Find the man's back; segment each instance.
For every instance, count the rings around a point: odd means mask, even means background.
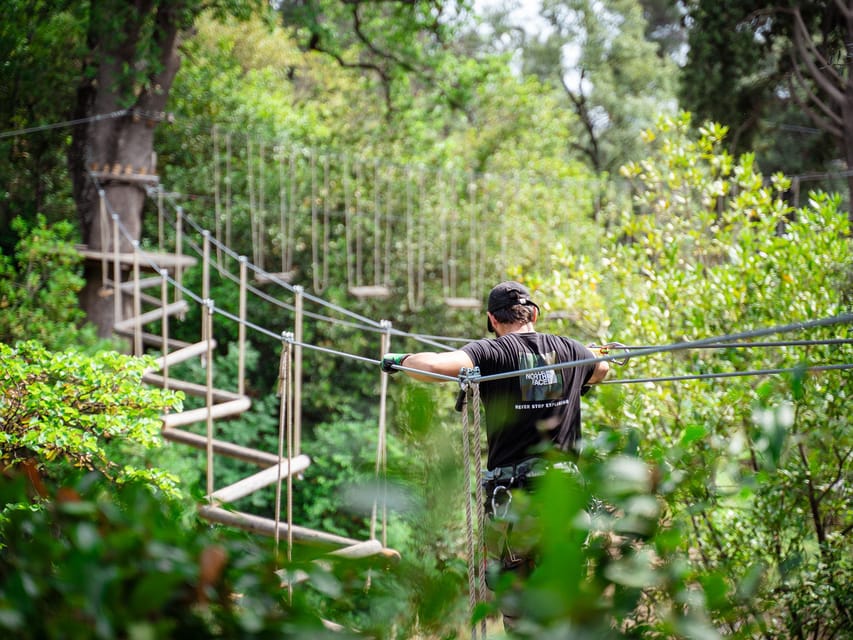
[[[550,442],[565,450],[571,448],[580,436],[580,392],[596,368],[592,363],[576,367],[547,369],[481,383],[480,390],[485,409],[489,448],[488,469],[515,464],[533,455],[545,443]],[[532,331],[508,333],[498,338],[478,340],[463,347],[482,376],[539,368],[562,363],[594,358],[593,353],[579,342],[568,338]]]

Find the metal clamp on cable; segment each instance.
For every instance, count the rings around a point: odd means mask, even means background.
[[[600,346],[591,345],[591,348],[597,349],[602,356],[610,355],[610,349],[625,349],[627,345],[617,342],[610,342]],[[612,359],[611,361],[615,364],[623,366],[628,362],[630,355],[627,355],[620,359]]]
[[[461,368],[458,378],[460,388],[455,405],[455,410],[458,412],[462,412],[466,403],[467,393],[472,378],[478,378],[480,374],[479,367],[472,368]]]

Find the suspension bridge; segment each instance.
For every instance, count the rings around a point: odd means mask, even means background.
[[[130,340],[134,354],[143,354],[148,347],[160,352],[156,368],[145,374],[146,383],[180,391],[203,400],[203,406],[162,416],[164,439],[206,451],[206,501],[198,510],[208,520],[273,537],[277,546],[285,538],[289,556],[294,542],[334,549],[329,553],[348,558],[371,556],[394,558],[398,553],[387,546],[386,527],[387,510],[377,494],[372,511],[369,537],[363,541],[299,526],[293,522],[294,481],[312,462],[301,450],[301,411],[302,353],[308,349],[360,362],[376,370],[380,388],[375,474],[381,482],[386,466],[388,377],[378,372],[381,356],[390,350],[391,337],[411,339],[434,349],[452,349],[453,338],[421,335],[395,330],[389,321],[371,319],[328,301],[292,282],[294,269],[286,256],[294,254],[282,244],[280,270],[268,271],[256,263],[266,260],[259,248],[251,258],[235,252],[226,241],[230,232],[225,225],[216,225],[220,232],[210,232],[159,187],[145,189],[158,211],[158,248],[149,252],[127,233],[101,188],[102,233],[111,235],[110,252],[80,248],[86,259],[101,262],[104,293],[114,298],[116,333]],[[245,362],[247,331],[257,332],[280,342],[279,383],[280,404],[278,450],[266,452],[217,439],[215,421],[235,418],[252,407],[246,391]],[[592,360],[628,360],[657,353],[698,349],[738,349],[825,344],[850,345],[852,339],[767,341],[759,342],[757,338],[852,322],[853,313],[661,346],[610,345],[615,353]],[[378,337],[374,358],[304,342],[304,322],[342,322],[331,315],[342,316],[349,325]],[[446,380],[459,383],[469,396],[468,407],[462,412],[465,482],[480,488],[479,384],[492,379],[460,371],[460,377]],[[213,370],[217,322],[234,322],[238,329],[238,378],[235,390],[215,388]],[[482,578],[485,570],[482,542],[474,538],[482,529],[482,495],[476,494],[467,509],[469,585],[474,601],[485,597]],[[248,320],[249,295],[292,311],[294,325],[282,333]],[[603,384],[648,383],[786,373],[797,368],[610,379]],[[170,321],[187,313],[192,304],[203,310],[199,341],[188,343],[170,338]],[[261,470],[224,487],[217,483],[215,457],[224,455],[256,465]],[[368,285],[355,274],[363,265],[357,250],[347,257],[350,291],[354,297],[388,296],[381,278]],[[275,510],[271,516],[260,516],[233,509],[232,504],[270,485],[275,487]],[[236,310],[219,306],[210,296],[211,271],[238,289]],[[200,384],[177,379],[169,373],[178,363],[200,358],[205,362],[206,383]],[[313,251],[312,283],[319,292],[328,286],[327,269],[322,262],[328,240],[322,240]],[[183,284],[184,273],[201,262],[201,291],[194,291]],[[408,301],[418,303],[417,253],[407,269],[415,291]],[[853,363],[809,365],[809,371],[835,371],[853,368]],[[252,224],[252,247],[263,247],[261,218]],[[382,244],[372,247],[373,275],[385,273],[377,256],[383,254]],[[262,288],[268,283],[287,293],[290,303]],[[325,198],[309,197],[314,211],[323,210]],[[318,305],[330,315],[305,311],[305,302]],[[312,245],[325,235],[313,224]],[[132,245],[132,252],[121,252],[122,239]],[[540,368],[574,367],[589,361]],[[407,229],[415,229],[407,209]],[[159,322],[159,334],[146,329]],[[279,239],[291,233],[280,227]],[[203,424],[203,433],[188,427]],[[97,186],[103,175],[91,175]],[[308,154],[309,167],[318,165]],[[129,316],[123,312],[127,305],[133,310]],[[322,224],[330,229],[330,216]],[[326,214],[313,218],[318,223]]]
[[[448,350],[463,339],[398,331],[389,321],[370,318],[324,299],[334,264],[344,265],[346,290],[356,299],[388,298],[394,290],[404,290],[409,310],[423,306],[426,279],[437,278],[447,307],[478,310],[486,274],[505,273],[506,266],[486,253],[486,246],[505,247],[511,234],[498,222],[531,199],[536,186],[516,178],[507,185],[506,176],[479,176],[463,172],[387,164],[369,158],[255,141],[246,135],[235,152],[236,135],[213,128],[210,179],[202,197],[166,191],[153,171],[91,165],[89,174],[100,196],[100,245],[104,250],[79,247],[86,260],[100,264],[102,294],[114,301],[114,333],[129,340],[134,355],[151,349],[159,355],[144,381],[197,398],[197,407],[162,416],[162,437],[206,452],[206,500],[198,509],[208,520],[273,537],[277,546],[285,538],[289,557],[294,543],[315,545],[338,557],[398,557],[386,540],[387,510],[377,494],[371,512],[369,537],[360,540],[302,527],[293,522],[294,483],[312,462],[301,450],[303,354],[307,349],[361,363],[377,372],[380,387],[375,464],[376,479],[382,481],[386,466],[388,376],[380,374],[378,364],[393,338],[410,340],[433,349]],[[216,421],[237,418],[253,406],[247,388],[245,356],[249,330],[277,341],[281,347],[278,370],[279,420],[278,445],[275,452],[251,448],[217,438]],[[755,341],[764,337],[853,322],[853,314],[847,314],[660,346],[613,345],[614,354],[594,359],[619,361],[675,351],[706,349],[740,349],[853,344],[851,339]],[[122,224],[102,185],[107,181],[131,182],[144,191],[157,214],[157,249],[146,249]],[[489,381],[473,372],[449,380],[465,389],[469,400],[462,414],[462,446],[465,482],[480,487],[479,383]],[[341,323],[376,338],[375,358],[305,342],[305,321]],[[795,371],[832,372],[853,368],[853,363],[834,362],[787,368],[612,379],[602,384],[661,383],[786,373]],[[234,389],[216,388],[213,374],[217,332],[223,321],[237,325],[238,375]],[[472,602],[483,595],[483,546],[473,536],[482,530],[481,495],[467,504],[469,580]],[[249,319],[250,297],[288,310],[294,323],[284,332]],[[215,459],[221,455],[252,464],[260,470],[224,487],[218,482]],[[274,514],[261,516],[236,510],[232,504],[270,486],[275,488]],[[170,323],[182,320],[193,306],[202,313],[198,341],[184,342],[170,336]],[[237,289],[237,308],[227,308],[211,298],[211,273]],[[203,361],[206,380],[201,384],[174,377],[173,368],[194,358]],[[200,291],[184,285],[185,273],[201,266]],[[306,303],[320,307],[321,313],[306,310]],[[581,366],[586,361],[542,368]],[[251,230],[247,237],[236,233],[237,227]],[[307,257],[310,264],[298,265],[298,256]],[[148,328],[159,323],[159,333]]]

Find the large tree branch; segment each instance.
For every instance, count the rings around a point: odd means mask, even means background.
[[[843,138],[843,120],[841,116],[815,94],[810,88],[801,74],[794,59],[794,80],[790,76],[788,80],[791,97],[798,105],[818,127],[839,138]],[[826,118],[813,110],[809,103],[816,105],[826,116]],[[802,100],[797,91],[798,87],[806,93],[807,101]],[[795,78],[798,86],[793,86]]]
[[[845,20],[849,21],[853,20],[853,9],[845,4],[844,0],[834,0],[837,8]]]
[[[352,2],[353,27],[356,35],[360,42],[372,53],[379,58],[388,60],[407,72],[414,74],[429,84],[438,88],[440,93],[452,107],[464,112],[464,105],[455,99],[440,87],[435,77],[398,56],[388,51],[379,48],[363,30],[359,9],[362,2]],[[414,2],[405,2],[402,4],[414,4]],[[433,30],[436,25],[432,24]]]
[[[573,104],[583,124],[589,139],[589,145],[581,145],[577,143],[571,143],[571,147],[579,150],[585,153],[590,159],[595,169],[599,171],[601,167],[600,150],[592,121],[587,106],[586,97],[581,91],[577,94],[573,92],[566,82],[564,75],[560,73],[560,83],[569,99]],[[580,83],[582,83],[585,77],[585,69],[581,69]]]
[[[821,90],[825,91],[834,102],[839,105],[843,104],[846,98],[844,92],[838,87],[843,85],[843,80],[830,64],[820,55],[809,36],[807,28],[798,9],[793,12],[795,20],[793,38],[795,47],[800,58],[808,70],[809,74]],[[815,57],[820,63],[820,68],[815,61]]]
[[[791,86],[791,96],[794,101],[806,114],[818,128],[839,139],[843,139],[843,130],[816,112],[796,94],[795,88]]]

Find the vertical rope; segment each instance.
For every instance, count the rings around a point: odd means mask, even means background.
[[[207,493],[209,501],[213,503],[214,483],[214,460],[213,437],[213,343],[208,338],[206,356],[206,405],[207,409],[206,424],[206,449],[207,471]],[[204,303],[207,309],[205,333],[210,337],[213,333],[213,326],[214,304],[212,300],[206,299]]]
[[[278,394],[280,399],[279,408],[279,425],[277,454],[278,458],[278,475],[276,484],[274,514],[275,523],[274,532],[274,543],[276,562],[278,562],[280,541],[281,503],[282,467],[285,451],[286,425],[288,410],[287,404],[289,396],[291,347],[292,343],[292,335],[284,332],[281,335],[281,349],[279,369],[279,381]]]
[[[476,218],[477,212],[478,191],[477,178],[476,174],[472,173],[471,180],[468,187],[469,203],[469,228],[468,237],[469,259],[469,282],[468,293],[469,297],[474,298],[479,289],[479,282],[477,278],[478,260],[477,250],[479,239],[477,232]]]
[[[439,208],[438,215],[440,222],[440,234],[443,293],[445,297],[450,297],[450,275],[449,270],[450,254],[448,250],[447,205],[447,185],[443,177],[443,173],[440,169],[437,175],[439,194]]]
[[[421,207],[421,214],[417,218],[417,237],[421,239],[418,244],[418,265],[416,271],[418,276],[417,297],[417,304],[419,308],[424,303],[424,278],[426,254],[426,243],[422,240],[424,236],[423,232],[425,225],[425,211],[424,207],[425,195],[425,173],[422,166],[419,172],[419,200]]]
[[[386,179],[387,191],[384,220],[384,259],[383,284],[387,286],[391,286],[392,221],[393,223],[393,189],[395,182],[393,172],[393,165],[388,168],[389,174]]]
[[[329,265],[330,221],[330,208],[331,204],[330,189],[330,159],[328,154],[324,155],[323,171],[324,177],[323,200],[323,249],[322,286],[324,290],[329,284]]]
[[[411,167],[407,167],[406,171],[405,202],[406,235],[407,297],[408,304],[410,309],[416,309],[415,267],[414,229],[412,197],[412,171]]]
[[[246,302],[247,294],[247,257],[242,254],[239,258],[239,296],[238,311],[239,315],[238,332],[238,393],[243,396],[245,392],[245,361],[246,339],[246,320],[247,306]]]
[[[381,187],[379,169],[379,161],[374,159],[373,184],[374,205],[373,244],[373,284],[377,286],[381,285],[381,256],[380,252],[381,242],[381,200],[380,195]]]
[[[378,516],[378,509],[380,502],[382,509],[382,531],[381,536],[383,546],[387,546],[387,494],[386,477],[387,463],[386,440],[386,424],[388,381],[389,376],[383,374],[380,379],[380,401],[378,433],[375,469],[375,477],[380,492],[374,498],[371,516],[370,529],[370,539],[376,539],[376,528]],[[390,351],[390,337],[391,325],[390,321],[382,320],[381,325],[385,331],[381,334],[380,347],[380,353],[384,355]]]
[[[355,224],[355,282],[356,286],[361,286],[363,273],[362,254],[362,205],[361,199],[363,183],[363,161],[360,159],[356,159],[356,189],[355,193],[356,197]]]
[[[345,254],[347,287],[350,291],[354,285],[353,270],[352,241],[353,230],[352,227],[352,210],[350,178],[349,157],[344,155],[343,181],[344,197],[345,242],[346,244]]]
[[[161,297],[160,301],[161,307],[164,311],[161,323],[161,330],[163,366],[162,371],[164,382],[164,389],[169,389],[169,363],[168,359],[169,349],[169,317],[165,310],[168,303],[168,271],[164,268],[159,271],[161,279]]]
[[[486,561],[485,530],[485,511],[481,446],[482,438],[480,400],[480,384],[475,381],[472,385],[471,407],[474,424],[472,437],[475,450],[475,455],[474,459],[477,514],[477,544],[474,557],[478,558],[478,587],[477,591],[478,601],[485,601],[487,596],[486,591]],[[485,639],[486,631],[486,622],[484,618],[481,622],[481,635]]]
[[[225,243],[227,247],[232,247],[232,232],[231,222],[232,206],[232,176],[231,167],[232,143],[231,132],[226,133],[226,174],[225,185],[226,189],[225,206]]]
[[[258,258],[257,265],[261,270],[265,270],[265,237],[266,233],[265,226],[265,209],[266,205],[265,192],[265,144],[262,137],[259,142],[258,171],[258,197],[257,230]]]
[[[158,223],[158,250],[161,252],[165,252],[165,236],[164,213],[165,210],[164,205],[164,190],[162,184],[157,184],[157,201]]]
[[[281,272],[284,274],[288,272],[287,259],[286,232],[287,226],[287,192],[285,184],[284,153],[279,148],[278,167],[279,191],[279,241]]]
[[[183,208],[179,206],[176,209],[176,234],[175,245],[176,267],[175,275],[176,277],[175,298],[175,303],[183,299],[183,270],[179,264],[183,250]]]
[[[293,536],[293,475],[291,467],[294,456],[294,444],[293,421],[294,406],[293,385],[289,384],[285,390],[287,399],[286,410],[287,457],[288,461],[287,490],[287,559],[288,563],[292,562]]]
[[[458,231],[457,227],[459,223],[458,210],[460,205],[459,196],[459,186],[457,183],[457,176],[454,172],[451,179],[451,197],[449,233],[449,254],[448,258],[449,272],[449,297],[456,297],[457,293],[458,265],[458,252],[457,248],[458,238]]]
[[[139,245],[138,240],[132,240],[133,258],[132,272],[133,280],[133,306],[134,322],[133,345],[133,353],[137,356],[142,356],[142,344],[141,299],[140,282]]]
[[[209,231],[205,230],[202,233],[203,238],[202,265],[202,300],[209,300],[210,292],[210,271],[209,267],[210,253],[210,236]],[[202,340],[212,340],[212,335],[207,332],[208,327],[203,318],[202,323],[202,332],[201,336]]]
[[[290,194],[289,201],[289,206],[290,220],[287,229],[287,239],[288,252],[287,267],[284,271],[291,271],[295,244],[295,234],[296,220],[298,209],[296,197],[297,174],[296,173],[296,154],[295,150],[291,150],[290,160],[289,164],[290,168],[288,185]]]
[[[471,487],[471,435],[469,423],[469,412],[470,402],[466,402],[462,412],[463,464],[463,478],[465,501],[466,533],[466,555],[468,575],[469,607],[469,618],[473,619],[474,610],[477,603],[476,565],[474,545],[474,529],[472,508]],[[471,633],[472,640],[477,637],[477,628],[473,625]],[[466,384],[465,389],[466,395],[471,396],[471,388]]]
[[[313,288],[315,293],[320,293],[322,289],[320,276],[318,236],[318,225],[317,196],[316,159],[314,150],[309,151],[310,173],[310,186],[311,190],[310,199],[311,225],[311,244],[312,266]]]
[[[110,214],[112,218],[113,236],[112,244],[113,256],[113,282],[114,304],[114,323],[122,320],[122,305],[121,276],[120,253],[119,224],[119,217],[117,213]]]
[[[102,256],[101,261],[102,293],[108,291],[107,275],[109,271],[107,256],[109,241],[109,234],[106,204],[106,198],[104,189],[98,189],[99,203],[100,251]],[[114,283],[114,289],[118,287],[118,283]]]
[[[256,217],[256,202],[254,172],[253,151],[253,146],[251,136],[247,140],[246,162],[247,170],[247,181],[249,201],[250,238],[251,238],[253,262],[256,266],[259,262],[258,255],[257,218]]]
[[[212,128],[213,160],[214,222],[214,230],[217,243],[216,251],[217,257],[217,265],[222,266],[221,235],[221,198],[220,187],[221,175],[219,157],[219,144],[218,127],[214,124]]]
[[[295,344],[293,350],[293,393],[294,399],[292,412],[294,455],[299,455],[301,451],[301,418],[302,376],[303,352],[302,348],[304,315],[303,310],[304,304],[303,289],[302,285],[294,285],[294,334]]]

